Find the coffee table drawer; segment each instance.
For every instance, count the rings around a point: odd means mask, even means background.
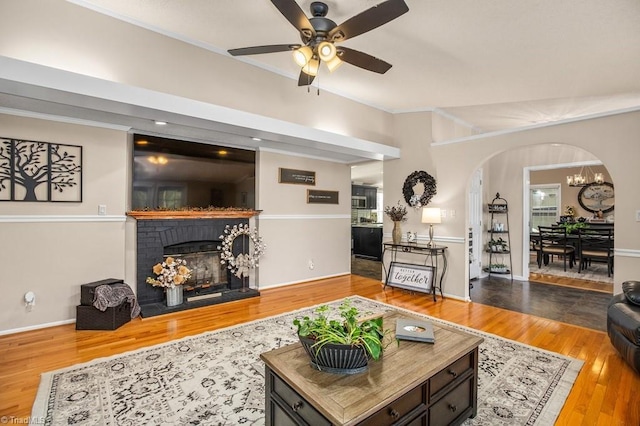
[[[271,400],[271,401],[266,402],[271,405],[270,415],[270,419],[266,423],[268,424],[282,426],[299,426],[295,420],[291,418],[290,414],[285,410],[280,407],[275,401]]]
[[[430,381],[431,382],[430,389],[430,398],[434,396],[438,392],[468,371],[473,369],[473,353],[469,353],[434,376]]]
[[[383,408],[373,415],[362,422],[361,425],[381,426],[386,425],[393,425],[409,413],[419,408],[426,410],[426,400],[424,386],[419,386]]]
[[[444,396],[431,407],[429,411],[429,426],[444,425],[449,425],[459,417],[464,414],[463,420],[470,416],[467,411],[471,409],[473,402],[473,395],[472,391],[473,383],[473,378],[471,377],[462,382],[455,388]]]
[[[286,411],[290,415],[294,413],[310,425],[316,426],[329,425],[331,424],[317,411],[307,402],[283,381],[279,377],[272,373],[271,378],[273,385],[272,392],[279,396],[286,406]]]

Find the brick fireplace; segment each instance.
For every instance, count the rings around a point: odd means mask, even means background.
[[[211,211],[135,211],[127,214],[137,220],[136,277],[137,298],[142,310],[141,316],[147,317],[246,298],[258,296],[259,292],[234,275],[220,262],[218,246],[222,244],[220,236],[224,234],[225,226],[248,224],[249,218],[259,212],[242,210],[213,210]],[[187,266],[192,270],[192,278],[183,286],[185,297],[184,304],[171,307],[166,307],[164,289],[146,283],[146,277],[153,276],[152,267],[168,256],[180,257],[188,262]]]

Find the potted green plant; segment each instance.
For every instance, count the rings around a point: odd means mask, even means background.
[[[491,264],[490,266],[490,270],[491,272],[500,273],[504,273],[508,272],[507,266],[508,265],[499,263],[497,264]]]
[[[500,237],[496,240],[492,239],[487,243],[489,251],[496,252],[504,252],[508,251],[508,249],[507,242]]]
[[[296,319],[292,322],[297,328],[299,338],[305,350],[311,359],[312,366],[318,370],[336,373],[349,374],[359,373],[367,369],[369,358],[378,360],[388,343],[385,338],[390,332],[383,329],[383,321],[381,316],[366,319],[362,319],[360,311],[352,305],[350,299],[345,299],[338,308],[340,315],[340,319],[330,319],[329,314],[332,310],[326,305],[318,306],[311,317],[307,316],[301,319]]]
[[[582,221],[577,221],[579,222],[570,222],[560,223],[559,226],[561,227],[565,227],[566,229],[567,234],[576,233],[577,233],[579,229],[583,229],[588,228],[588,224]]]

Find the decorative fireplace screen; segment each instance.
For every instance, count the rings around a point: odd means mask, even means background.
[[[221,253],[217,248],[220,243],[219,241],[210,241],[206,242],[188,242],[170,246],[164,247],[164,258],[171,256],[185,260],[187,266],[192,272],[191,276],[185,283],[185,287],[207,287],[227,284],[228,280],[228,275],[225,267],[221,262]]]
[[[220,251],[203,251],[199,252],[177,255],[185,260],[187,266],[191,269],[192,273],[191,278],[184,284],[196,287],[201,286],[227,284],[227,279],[226,268],[220,263]]]

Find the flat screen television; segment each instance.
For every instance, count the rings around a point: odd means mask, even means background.
[[[255,151],[246,150],[147,135],[138,134],[134,136],[133,153],[133,173],[132,210],[151,209],[169,209],[219,207],[255,208]]]

